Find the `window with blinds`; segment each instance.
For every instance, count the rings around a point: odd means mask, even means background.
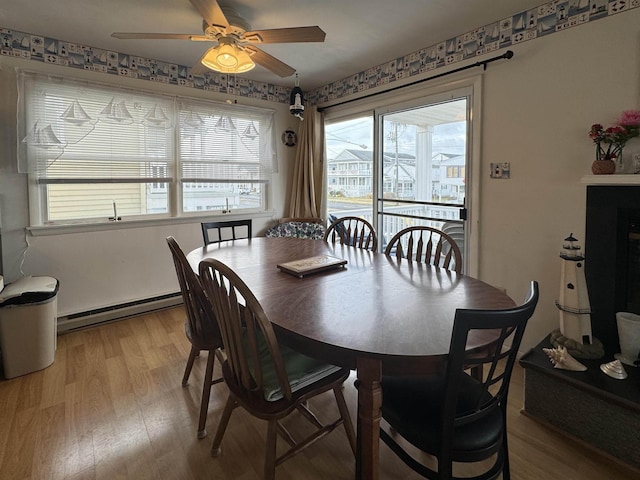
[[[221,104],[212,109],[211,104],[192,101],[181,101],[179,108],[179,175],[182,187],[183,208],[186,212],[214,209],[223,204],[225,208],[258,208],[264,197],[264,185],[270,181],[274,159],[273,112],[248,108],[236,105]],[[203,204],[203,197],[208,200]]]
[[[38,206],[38,216],[31,224],[104,221],[108,219],[174,216],[189,212],[224,210],[261,210],[265,208],[264,185],[270,182],[275,156],[273,122],[274,111],[176,97],[33,73],[19,72],[18,171],[29,174],[34,186],[30,192],[32,203]]]

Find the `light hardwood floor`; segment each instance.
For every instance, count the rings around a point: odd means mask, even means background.
[[[198,358],[188,387],[182,388],[180,383],[189,348],[184,332],[184,311],[178,307],[59,336],[55,362],[47,369],[14,379],[0,381],[0,480],[38,479],[222,479],[257,480],[262,467],[265,423],[249,416],[241,409],[235,410],[223,442],[222,454],[215,459],[210,456],[209,449],[226,395],[224,383],[213,386],[207,425],[209,436],[201,441],[196,438],[199,401],[206,356]],[[549,478],[591,480],[627,480],[640,478],[640,473],[622,466],[538,424],[520,413],[522,404],[523,370],[517,366],[510,393],[509,430],[512,476],[513,480],[536,480]],[[339,429],[300,455],[278,467],[276,473],[277,480],[324,479],[353,479],[354,461],[343,430]],[[381,445],[381,479],[410,479],[419,478]],[[330,394],[309,405],[313,410],[332,417],[337,410]],[[350,379],[345,386],[347,402],[355,420],[356,394]],[[289,422],[294,433],[297,425],[305,425],[293,416]]]

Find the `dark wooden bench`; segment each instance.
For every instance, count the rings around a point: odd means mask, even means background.
[[[587,371],[579,372],[556,369],[542,349],[552,347],[547,338],[519,359],[525,373],[525,388],[523,413],[606,454],[611,457],[640,470],[640,368],[624,365],[628,377],[623,380],[614,379],[604,374],[600,369],[600,365],[615,359],[606,356],[597,360],[577,359],[587,367]]]

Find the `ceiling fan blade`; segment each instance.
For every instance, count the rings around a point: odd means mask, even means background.
[[[190,0],[190,2],[208,24],[215,26],[228,27],[229,23],[219,4],[216,0]]]
[[[324,42],[326,33],[317,26],[309,26],[307,27],[296,27],[249,31],[244,33],[243,38],[251,43],[288,43],[311,42]]]
[[[274,57],[259,49],[254,46],[245,46],[244,48],[250,55],[252,60],[256,63],[266,68],[280,77],[289,77],[295,73],[295,69]]]
[[[204,35],[184,34],[151,33],[137,33],[119,32],[115,32],[111,34],[112,37],[120,39],[176,39],[198,41],[210,41],[213,40]]]

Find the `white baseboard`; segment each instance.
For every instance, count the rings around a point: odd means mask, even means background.
[[[182,304],[182,297],[180,293],[172,294],[128,303],[66,316],[57,318],[57,325],[58,333],[63,333],[78,329],[96,325],[137,315]]]

